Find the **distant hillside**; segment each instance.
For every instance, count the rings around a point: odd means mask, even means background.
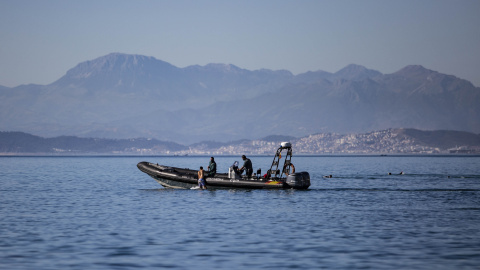
[[[63,136],[52,138],[44,138],[20,132],[0,132],[0,153],[15,153],[19,154],[24,153],[65,154],[111,154],[115,153],[130,154],[142,154],[142,148],[161,153],[169,153],[169,151],[177,151],[186,150],[185,146],[176,143],[159,141],[154,139],[107,139],[85,138],[80,138],[72,136]]]
[[[317,133],[358,133],[395,128],[409,128],[435,130],[453,130],[480,133],[480,89],[466,80],[427,69],[418,65],[411,65],[391,74],[386,74],[358,65],[352,64],[334,73],[317,71],[296,75],[284,70],[246,70],[231,64],[212,64],[180,68],[152,57],[114,53],[81,63],[66,72],[65,76],[49,85],[24,85],[12,88],[0,87],[0,130],[15,130],[50,137],[65,135],[71,136],[120,139],[144,137],[187,144],[209,141],[227,142],[236,140],[262,138],[271,134],[299,137]]]
[[[227,143],[211,142],[197,143],[187,146],[171,142],[166,142],[153,139],[107,139],[81,138],[69,136],[63,136],[52,138],[44,138],[20,132],[0,132],[0,154],[129,154],[137,155],[156,154],[185,155],[189,154],[198,155],[222,155],[263,154],[272,155],[281,142],[286,141],[292,142],[295,154],[326,154],[330,153],[361,154],[387,153],[392,154],[441,153],[480,153],[480,135],[465,132],[451,131],[423,131],[412,129],[390,129],[366,133],[351,134],[321,133],[298,138],[276,135],[257,140],[240,140]]]
[[[296,138],[291,136],[275,135],[269,135],[271,136],[267,136],[259,140],[269,142],[274,142],[295,141],[296,139]]]
[[[432,147],[437,147],[444,150],[451,148],[454,148],[462,146],[480,146],[480,135],[467,132],[445,130],[433,131],[424,131],[413,129],[400,129],[395,131],[400,135],[402,135],[408,138],[413,138],[420,144]]]

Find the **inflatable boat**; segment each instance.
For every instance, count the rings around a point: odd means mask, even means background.
[[[228,173],[216,173],[214,176],[206,177],[206,185],[208,189],[234,189],[238,188],[247,189],[307,189],[310,185],[310,176],[308,172],[295,172],[295,168],[291,161],[292,155],[292,148],[291,144],[287,142],[283,142],[277,150],[270,169],[263,175],[261,175],[261,170],[257,170],[257,173],[249,177],[238,173],[238,162],[235,162],[229,169]],[[194,189],[198,187],[198,183],[197,170],[160,165],[144,161],[137,164],[139,170],[149,175],[165,188],[190,189]],[[287,151],[282,166],[282,151]]]

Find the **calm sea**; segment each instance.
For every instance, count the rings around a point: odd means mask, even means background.
[[[210,157],[0,157],[0,269],[147,269],[160,268],[183,269],[480,269],[480,157],[458,156],[324,156],[320,157],[294,157],[292,161],[298,171],[310,171],[312,185],[308,191],[284,190],[167,190],[135,167],[137,163],[144,160],[162,164],[193,168],[207,165]],[[251,157],[255,170],[260,167],[264,173],[272,162],[272,157]],[[225,172],[237,157],[216,157],[219,171]],[[334,178],[322,178],[330,174]]]

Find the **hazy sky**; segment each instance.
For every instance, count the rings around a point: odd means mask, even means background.
[[[318,70],[335,72],[353,62],[384,73],[392,73],[410,64],[420,64],[427,68],[466,79],[480,87],[480,0],[368,0],[302,1],[272,0],[211,1],[193,0],[152,1],[86,0],[77,1],[57,0],[0,0],[0,85],[15,86],[22,84],[48,84],[54,82],[79,63],[114,52],[151,56],[180,67],[198,64],[219,63],[232,64],[250,70],[265,68],[289,70],[295,74]]]

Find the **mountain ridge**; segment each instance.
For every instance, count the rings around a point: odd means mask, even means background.
[[[214,63],[203,66],[196,65],[180,68],[163,61],[147,56],[112,53],[77,65],[56,81],[47,85],[24,85],[12,88],[0,87],[0,130],[17,130],[45,136],[68,135],[111,138],[154,137],[164,140],[179,140],[184,143],[191,143],[210,140],[229,141],[250,137],[263,137],[269,134],[279,134],[285,136],[301,136],[318,132],[363,132],[393,128],[450,129],[480,133],[480,90],[468,81],[427,69],[419,65],[407,66],[394,73],[386,74],[358,65],[352,64],[334,73],[318,71],[294,75],[286,70],[274,70],[263,69],[252,71],[229,64]]]

